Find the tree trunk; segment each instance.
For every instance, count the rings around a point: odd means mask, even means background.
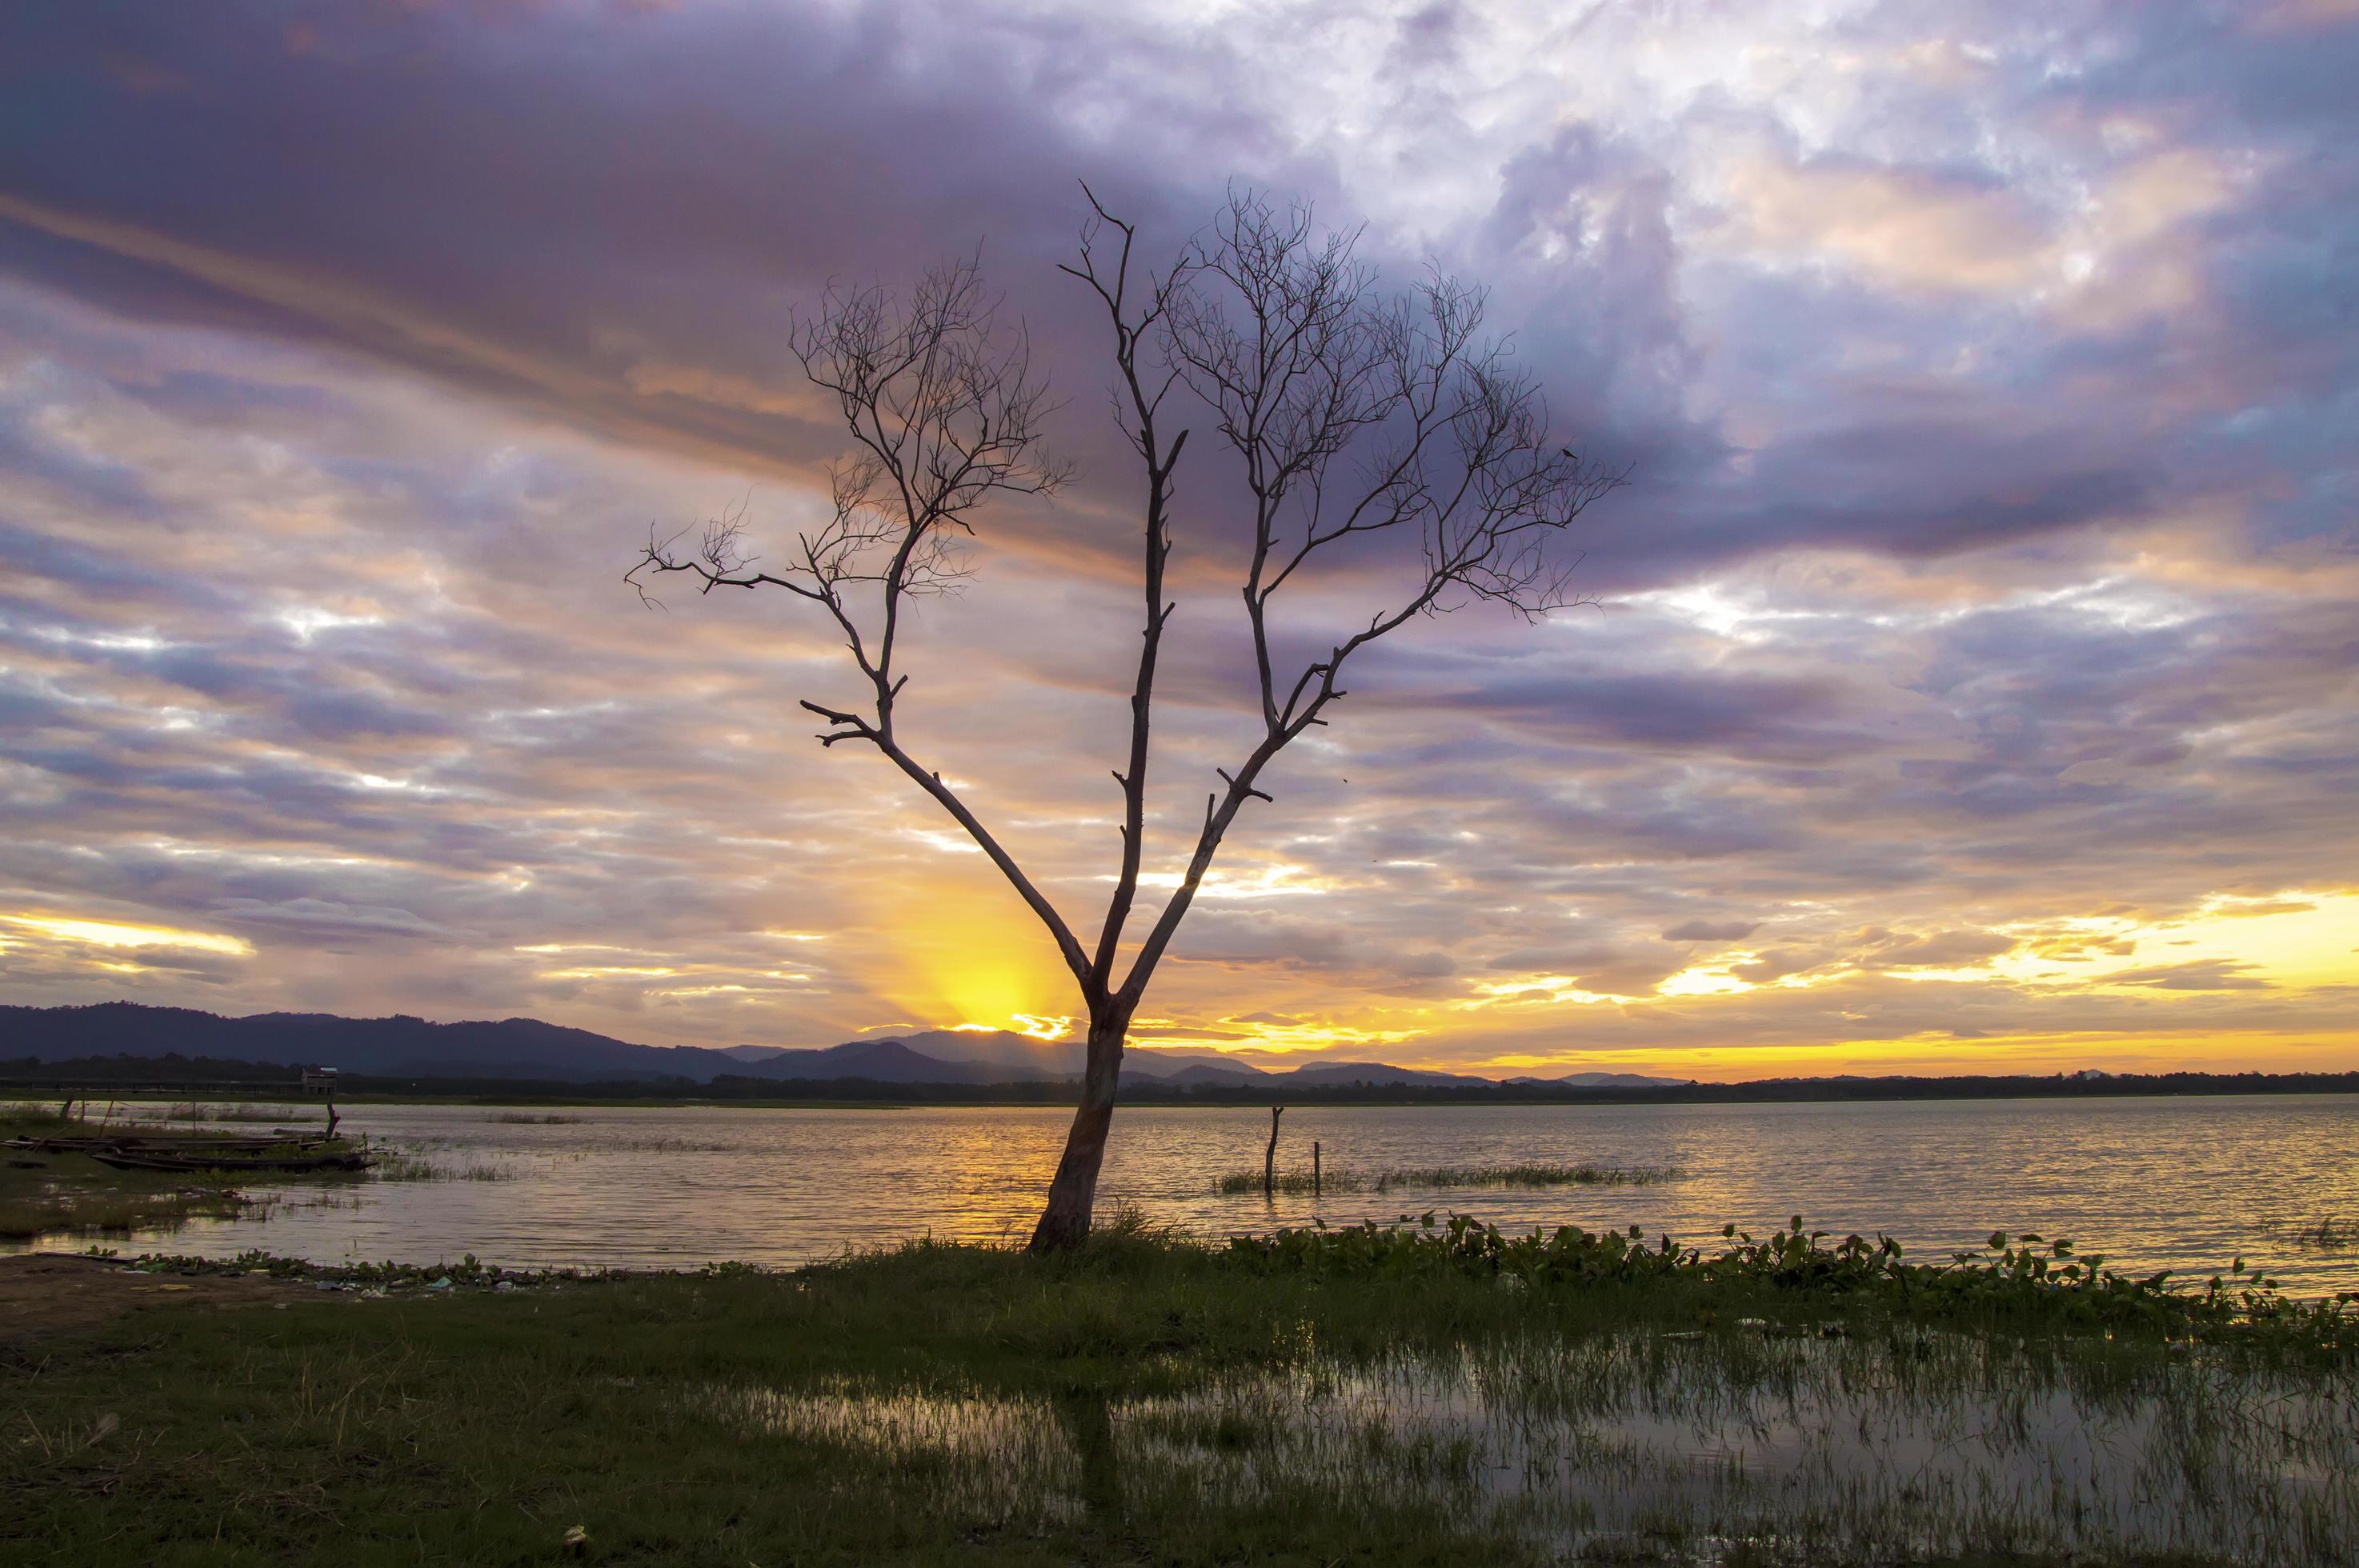
[[[1279,1136],[1279,1121],[1285,1107],[1272,1107],[1272,1120],[1269,1141],[1266,1151],[1264,1189],[1266,1200],[1274,1196],[1274,1162]]]
[[[1028,1245],[1033,1252],[1046,1252],[1077,1248],[1085,1240],[1091,1226],[1096,1189],[1112,1118],[1127,1023],[1127,1019],[1093,1022],[1088,1037],[1086,1062],[1080,1103],[1042,1214]]]

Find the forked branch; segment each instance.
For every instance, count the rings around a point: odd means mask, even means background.
[[[996,494],[1044,494],[1062,483],[1067,470],[1044,455],[1041,424],[1051,408],[1021,327],[1003,330],[975,258],[928,273],[905,301],[880,287],[829,289],[815,315],[797,325],[790,344],[809,381],[833,397],[852,447],[831,469],[831,515],[816,528],[800,533],[782,563],[768,568],[745,550],[743,505],[707,524],[693,548],[653,532],[625,579],[642,591],[654,577],[680,573],[707,593],[717,588],[778,588],[820,605],[831,617],[869,692],[860,709],[803,700],[830,728],[818,737],[825,747],[850,741],[872,744],[929,794],[967,831],[1047,926],[1076,979],[1087,983],[1090,962],[1065,921],[960,796],[900,747],[895,730],[896,706],[909,677],[897,670],[903,608],[909,599],[953,592],[966,573],[958,546],[973,531],[973,514]]]
[[[1580,556],[1560,548],[1564,535],[1587,506],[1626,481],[1628,471],[1582,460],[1552,437],[1542,395],[1503,343],[1481,339],[1484,294],[1432,271],[1405,298],[1379,298],[1373,271],[1354,259],[1356,234],[1319,236],[1307,206],[1281,211],[1256,194],[1233,192],[1227,210],[1190,256],[1190,272],[1207,286],[1191,289],[1165,314],[1165,350],[1241,460],[1255,532],[1241,592],[1254,644],[1263,734],[1213,797],[1178,887],[1140,948],[1118,995],[1141,996],[1244,804],[1271,798],[1256,783],[1263,769],[1347,694],[1337,683],[1353,654],[1417,618],[1485,600],[1530,619],[1579,601],[1571,581]],[[1282,685],[1274,652],[1272,601],[1310,563],[1348,541],[1418,564],[1402,596]]]
[[[773,564],[747,552],[742,505],[707,524],[697,540],[652,534],[627,580],[682,574],[701,589],[780,588],[826,611],[868,689],[861,704],[801,703],[825,724],[820,741],[872,744],[962,825],[1049,928],[1088,1003],[1094,1030],[1125,1025],[1244,806],[1272,797],[1258,781],[1272,762],[1348,694],[1339,681],[1356,653],[1418,618],[1486,600],[1529,619],[1577,602],[1565,536],[1584,510],[1628,477],[1559,444],[1538,385],[1504,344],[1482,337],[1485,295],[1432,269],[1401,297],[1382,297],[1352,233],[1321,235],[1308,206],[1280,209],[1252,192],[1234,193],[1213,226],[1159,270],[1138,263],[1136,232],[1083,187],[1090,211],[1068,274],[1088,288],[1112,335],[1112,413],[1143,467],[1140,649],[1132,687],[1127,758],[1112,774],[1123,795],[1120,866],[1093,943],[1087,947],[957,793],[908,754],[896,737],[901,611],[909,598],[956,591],[974,514],[995,495],[1045,493],[1066,477],[1041,451],[1047,395],[1020,328],[1003,332],[973,258],[929,274],[905,301],[879,288],[832,289],[792,341],[806,377],[835,401],[849,445],[831,471],[830,514]],[[1257,674],[1260,734],[1235,767],[1221,769],[1184,872],[1116,985],[1114,976],[1143,871],[1154,697],[1163,634],[1176,607],[1168,595],[1176,471],[1189,436],[1171,406],[1174,392],[1207,415],[1240,463],[1252,535],[1240,589]],[[1343,552],[1400,574],[1400,591],[1320,654],[1281,672],[1276,616],[1280,593]]]

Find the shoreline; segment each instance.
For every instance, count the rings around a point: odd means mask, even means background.
[[[208,1563],[598,1560],[689,1564],[804,1563],[1554,1563],[1600,1553],[1627,1563],[2112,1565],[2202,1568],[2340,1560],[2359,1547],[2359,1330],[2351,1313],[2160,1303],[2136,1285],[2055,1288],[2053,1249],[2010,1244],[1976,1270],[1908,1283],[1872,1250],[1787,1232],[1742,1244],[1735,1258],[1684,1262],[1609,1233],[1543,1249],[1462,1227],[1399,1237],[1299,1236],[1240,1249],[1181,1244],[1119,1216],[1080,1253],[1043,1260],[1004,1249],[916,1244],[781,1273],[722,1266],[693,1273],[573,1275],[357,1269],[328,1288],[283,1263],[127,1267],[72,1259],[0,1259],[0,1349],[38,1370],[0,1395],[0,1413],[37,1437],[0,1450],[0,1533],[56,1565],[183,1561],[203,1541]],[[2016,1441],[2024,1411],[2038,1411],[2038,1442]]]
[[[2359,1098],[2359,1074],[2338,1075],[2352,1081],[2323,1087],[2302,1085],[2115,1089],[1980,1088],[1974,1092],[1723,1095],[1658,1090],[1528,1095],[1451,1089],[1157,1091],[1125,1085],[1116,1106],[1175,1109],[1232,1110],[1282,1105],[1288,1107],[1425,1108],[1640,1108],[1738,1106],[1953,1105],[2045,1101]],[[482,1108],[772,1108],[878,1109],[1069,1108],[1073,1085],[980,1086],[972,1096],[962,1086],[862,1086],[860,1094],[754,1095],[603,1094],[597,1085],[560,1087],[527,1082],[512,1095],[494,1087],[406,1091],[395,1087],[339,1091],[338,1105],[469,1105]],[[112,1094],[103,1084],[90,1087],[0,1084],[0,1100],[39,1105],[61,1099],[67,1087],[74,1087],[76,1101],[111,1099],[122,1104],[190,1103],[319,1106],[321,1098],[269,1083],[155,1086]]]

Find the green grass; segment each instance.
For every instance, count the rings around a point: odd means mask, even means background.
[[[988,1248],[918,1245],[779,1276],[733,1267],[686,1277],[536,1278],[378,1266],[323,1274],[368,1296],[241,1312],[160,1312],[19,1346],[0,1397],[0,1536],[44,1564],[564,1562],[563,1535],[582,1526],[587,1562],[688,1564],[1538,1563],[1579,1552],[1619,1561],[2285,1563],[2350,1560],[2359,1532],[2359,1360],[2344,1303],[2288,1315],[2266,1300],[2059,1274],[2052,1243],[1927,1265],[1792,1230],[1701,1256],[1583,1232],[1513,1238],[1472,1224],[1291,1234],[1227,1248],[1180,1242],[1128,1220],[1053,1260]],[[255,1257],[205,1269],[321,1273]]]

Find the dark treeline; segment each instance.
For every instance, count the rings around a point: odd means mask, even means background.
[[[1144,1078],[1124,1083],[1123,1098],[1129,1104],[1181,1105],[1357,1104],[1362,1105],[1665,1104],[2012,1098],[2088,1098],[2174,1095],[2359,1093],[2359,1073],[2172,1073],[2085,1077],[2076,1075],[1782,1078],[1629,1088],[1594,1088],[1540,1083],[1468,1085],[1172,1085]],[[709,1081],[647,1076],[584,1082],[512,1076],[484,1077],[343,1073],[339,1078],[339,1095],[472,1099],[506,1103],[522,1100],[641,1100],[855,1102],[919,1105],[1068,1105],[1074,1091],[1071,1083],[915,1084],[853,1078],[786,1080],[724,1075]],[[0,1060],[0,1090],[22,1094],[86,1088],[127,1093],[217,1089],[255,1093],[295,1092],[297,1066],[206,1057],[117,1055],[44,1062],[32,1058]]]

